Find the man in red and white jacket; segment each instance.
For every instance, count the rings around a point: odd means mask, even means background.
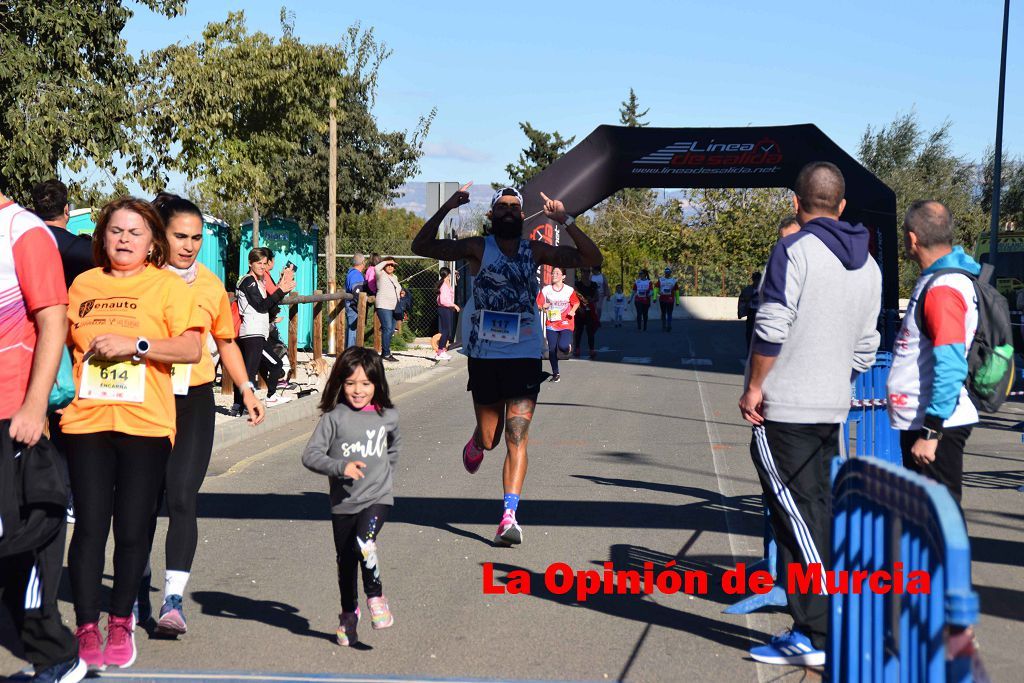
[[[978,276],[981,267],[959,247],[953,247],[953,218],[947,207],[938,201],[921,200],[908,207],[903,227],[906,256],[921,265],[921,275],[915,285],[894,349],[894,358],[887,385],[888,410],[892,426],[902,431],[900,439],[904,465],[946,486],[958,503],[961,499],[963,454],[966,442],[979,417],[965,387],[968,370],[968,353],[978,325],[977,299],[973,283],[967,275],[960,273],[935,273],[941,269],[956,268]],[[921,311],[920,293],[931,282]]]

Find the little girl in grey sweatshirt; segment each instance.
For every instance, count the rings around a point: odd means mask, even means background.
[[[371,349],[348,347],[337,360],[325,386],[320,407],[323,413],[302,455],[302,462],[310,470],[329,477],[332,525],[337,556],[338,577],[342,608],[337,633],[339,645],[348,646],[359,641],[356,628],[359,619],[357,579],[361,572],[373,629],[390,628],[394,620],[382,587],[377,551],[377,538],[393,504],[393,478],[399,451],[398,413],[391,402],[381,358]]]

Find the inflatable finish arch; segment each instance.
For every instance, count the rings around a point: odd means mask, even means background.
[[[813,161],[828,161],[837,165],[845,177],[847,205],[842,220],[866,225],[873,235],[872,250],[883,273],[882,306],[887,324],[895,320],[898,310],[898,260],[900,237],[897,228],[895,193],[812,124],[784,126],[725,128],[638,128],[603,125],[522,187],[527,217],[541,210],[540,191],[563,201],[569,214],[579,215],[623,188],[715,188],[792,187],[802,166]],[[531,231],[546,221],[543,214],[523,226]]]

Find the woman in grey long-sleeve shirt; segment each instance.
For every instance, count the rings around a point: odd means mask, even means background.
[[[356,627],[358,620],[357,575],[360,569],[374,630],[393,625],[393,618],[382,589],[376,541],[393,503],[393,478],[399,451],[398,413],[391,401],[381,358],[373,350],[360,347],[348,347],[337,360],[325,387],[320,407],[323,413],[302,455],[302,462],[308,469],[329,477],[332,525],[337,556],[338,577],[342,608],[337,635],[339,644],[345,646],[358,642]]]

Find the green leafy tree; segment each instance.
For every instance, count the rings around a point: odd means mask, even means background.
[[[349,28],[341,44],[347,68],[337,108],[338,171],[337,200],[339,213],[358,213],[375,211],[397,197],[397,190],[410,178],[418,173],[423,144],[436,110],[422,116],[413,132],[380,130],[371,110],[375,103],[378,75],[381,65],[392,54],[386,45],[375,40],[372,28],[363,32],[357,24]],[[280,165],[281,181],[288,189],[271,204],[270,211],[292,217],[304,224],[327,225],[328,196],[329,134],[319,123],[306,131],[299,143]],[[339,228],[339,235],[348,235],[344,226]]]
[[[200,41],[186,45],[175,44],[146,56],[144,63],[146,79],[140,91],[140,109],[146,112],[154,169],[180,170],[190,179],[198,179],[204,192],[225,201],[237,201],[252,208],[255,220],[289,191],[281,172],[311,130],[325,131],[330,94],[344,92],[346,61],[343,45],[303,44],[293,33],[293,21],[284,9],[281,16],[282,36],[278,40],[262,32],[248,33],[243,12],[230,12],[226,21],[208,24]]]
[[[121,33],[133,13],[128,5],[140,5],[169,18],[183,13],[188,0],[141,0],[131,3],[112,0],[78,0],[66,4],[42,0],[6,0],[0,3],[0,186],[8,194],[24,202],[33,183],[58,175],[63,168],[78,173],[91,164],[110,173],[117,173],[115,162],[120,158],[131,172],[141,172],[146,165],[145,153],[137,135],[138,111],[127,93],[139,80],[139,66],[127,51]]]
[[[1001,166],[1000,224],[1018,230],[1024,229],[1024,161],[1018,158],[1010,158],[1004,154]],[[983,161],[982,182],[979,197],[980,208],[990,219],[992,210],[995,150],[991,147],[986,150]]]
[[[529,146],[523,149],[517,162],[508,164],[505,169],[509,179],[509,186],[520,188],[562,155],[566,149],[570,147],[575,140],[575,136],[565,139],[558,132],[548,133],[535,128],[528,122],[520,122],[520,127],[529,140]],[[492,187],[497,191],[506,185],[498,183],[492,183]]]
[[[914,111],[894,119],[889,125],[876,129],[868,127],[862,137],[859,149],[860,160],[871,171],[894,190],[897,200],[897,217],[901,219],[910,203],[919,199],[934,199],[943,202],[952,212],[957,230],[956,241],[969,252],[973,251],[978,237],[986,227],[985,215],[976,197],[978,174],[975,164],[951,152],[951,125],[948,121],[931,131],[923,130]],[[904,258],[900,268],[900,296],[908,296],[919,271],[917,265]]]

